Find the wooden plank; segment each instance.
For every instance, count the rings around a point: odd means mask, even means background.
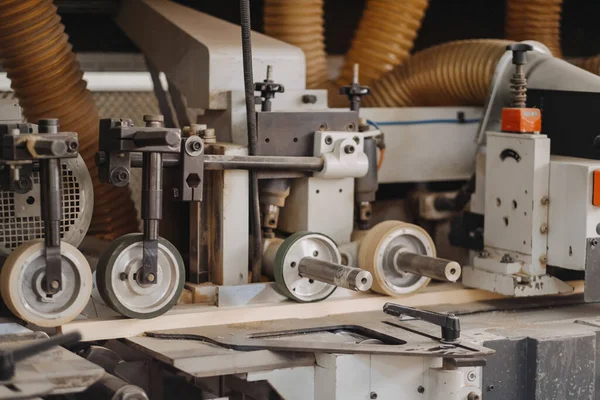
[[[58,329],[64,333],[80,330],[84,341],[104,340],[137,336],[147,331],[198,327],[294,318],[316,318],[339,314],[381,310],[385,302],[395,302],[414,307],[423,307],[441,304],[462,304],[472,302],[500,299],[502,295],[486,291],[466,288],[455,284],[430,285],[430,286],[415,294],[400,298],[392,298],[371,293],[347,299],[331,299],[316,303],[296,303],[292,302],[234,307],[224,307],[193,305],[179,305],[161,317],[148,320],[139,320],[123,318],[108,318],[81,320],[76,320]],[[583,281],[569,282],[575,289],[568,295],[583,293]]]

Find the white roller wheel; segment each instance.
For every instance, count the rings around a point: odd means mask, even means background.
[[[358,259],[359,267],[372,273],[374,279],[371,289],[375,292],[391,296],[400,296],[413,293],[423,288],[430,282],[430,278],[407,272],[400,273],[393,267],[392,263],[386,262],[386,257],[392,249],[400,247],[405,251],[413,253],[435,257],[436,253],[434,242],[426,231],[419,226],[399,221],[385,221],[373,227],[361,240]]]
[[[121,237],[112,242],[105,250],[99,259],[96,272],[96,282],[97,288],[104,302],[114,310],[129,318],[148,319],[162,315],[174,306],[179,299],[185,282],[185,269],[182,257],[174,246],[164,238],[159,238],[158,251],[157,280],[155,284],[140,284],[136,278],[138,271],[142,268],[143,254],[143,234],[129,234]]]
[[[45,247],[42,239],[23,243],[13,251],[6,260],[0,274],[0,289],[2,298],[9,309],[18,317],[30,323],[43,327],[55,327],[68,323],[74,319],[82,312],[89,300],[92,289],[92,274],[89,264],[81,252],[73,246],[65,242],[61,242],[62,269],[62,289],[54,295],[47,294],[42,288],[42,281],[45,275],[46,262],[45,257]]]

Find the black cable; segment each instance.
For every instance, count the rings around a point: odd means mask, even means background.
[[[470,200],[471,196],[475,191],[475,185],[476,179],[474,173],[469,180],[461,187],[453,198],[449,198],[442,196],[438,196],[434,201],[434,206],[436,210],[441,211],[461,211],[466,205]]]
[[[254,84],[252,62],[251,26],[250,9],[250,0],[240,0],[241,27],[242,39],[243,66],[248,136],[248,149],[249,155],[256,155],[256,149],[258,140],[255,105]],[[262,235],[260,218],[259,194],[257,172],[253,171],[249,171],[251,227],[251,231],[253,238],[253,246],[251,262],[252,278],[252,282],[259,282],[261,274],[262,250]]]

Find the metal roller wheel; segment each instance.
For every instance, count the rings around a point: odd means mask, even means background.
[[[56,327],[69,322],[77,317],[84,309],[90,298],[92,287],[92,275],[90,266],[84,256],[76,247],[61,241],[62,269],[62,289],[54,295],[48,295],[42,288],[42,281],[44,277],[46,264],[45,257],[45,247],[42,240],[34,240],[21,245],[10,254],[3,265],[0,275],[0,287],[2,298],[9,309],[18,317],[30,323],[43,327]]]
[[[161,237],[159,238],[157,276],[157,284],[140,284],[136,279],[136,275],[142,265],[143,249],[143,234],[133,233],[121,237],[113,241],[102,254],[99,259],[96,274],[96,282],[99,293],[105,303],[114,310],[127,317],[141,319],[148,319],[162,315],[174,306],[181,295],[185,281],[185,271],[183,259],[173,244]]]
[[[434,242],[426,231],[416,225],[398,221],[385,221],[374,226],[361,241],[358,258],[359,267],[368,271],[373,275],[374,280],[371,289],[375,292],[392,296],[398,296],[413,293],[424,287],[430,282],[430,278],[407,272],[399,273],[393,266],[393,261],[386,259],[390,256],[393,257],[392,250],[400,248],[408,252],[435,257],[436,253]]]
[[[41,218],[39,172],[33,172],[31,179],[32,189],[25,193],[21,193],[0,189],[0,251],[0,256],[6,256],[23,243],[44,237],[43,222]],[[92,183],[89,171],[82,158],[79,156],[73,159],[65,159],[61,161],[62,191],[62,203],[63,217],[61,223],[61,240],[76,247],[81,243],[87,232],[91,221],[94,202]]]
[[[277,251],[275,258],[275,269],[274,274],[276,285],[288,298],[300,302],[316,302],[326,299],[336,290],[336,286],[306,278],[301,277],[298,272],[298,264],[303,257],[312,257],[335,263],[341,263],[341,255],[334,241],[323,234],[308,232],[298,232],[285,239]]]

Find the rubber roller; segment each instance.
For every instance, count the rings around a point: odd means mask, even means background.
[[[436,257],[436,249],[433,241],[426,231],[415,225],[398,221],[385,221],[375,226],[362,238],[357,246],[343,246],[348,251],[358,248],[358,258],[350,254],[346,255],[346,259],[356,259],[359,267],[370,272],[373,276],[372,290],[379,293],[394,296],[410,294],[426,286],[432,278],[455,283],[461,275],[461,268],[458,263]]]
[[[308,232],[297,232],[284,240],[276,238],[265,241],[263,256],[263,272],[268,276],[274,279],[279,290],[289,298],[299,302],[313,302],[323,300],[331,295],[338,286],[357,291],[368,291],[373,283],[373,278],[370,272],[358,268],[345,266],[341,264],[342,257],[334,241],[326,236],[318,233]]]

